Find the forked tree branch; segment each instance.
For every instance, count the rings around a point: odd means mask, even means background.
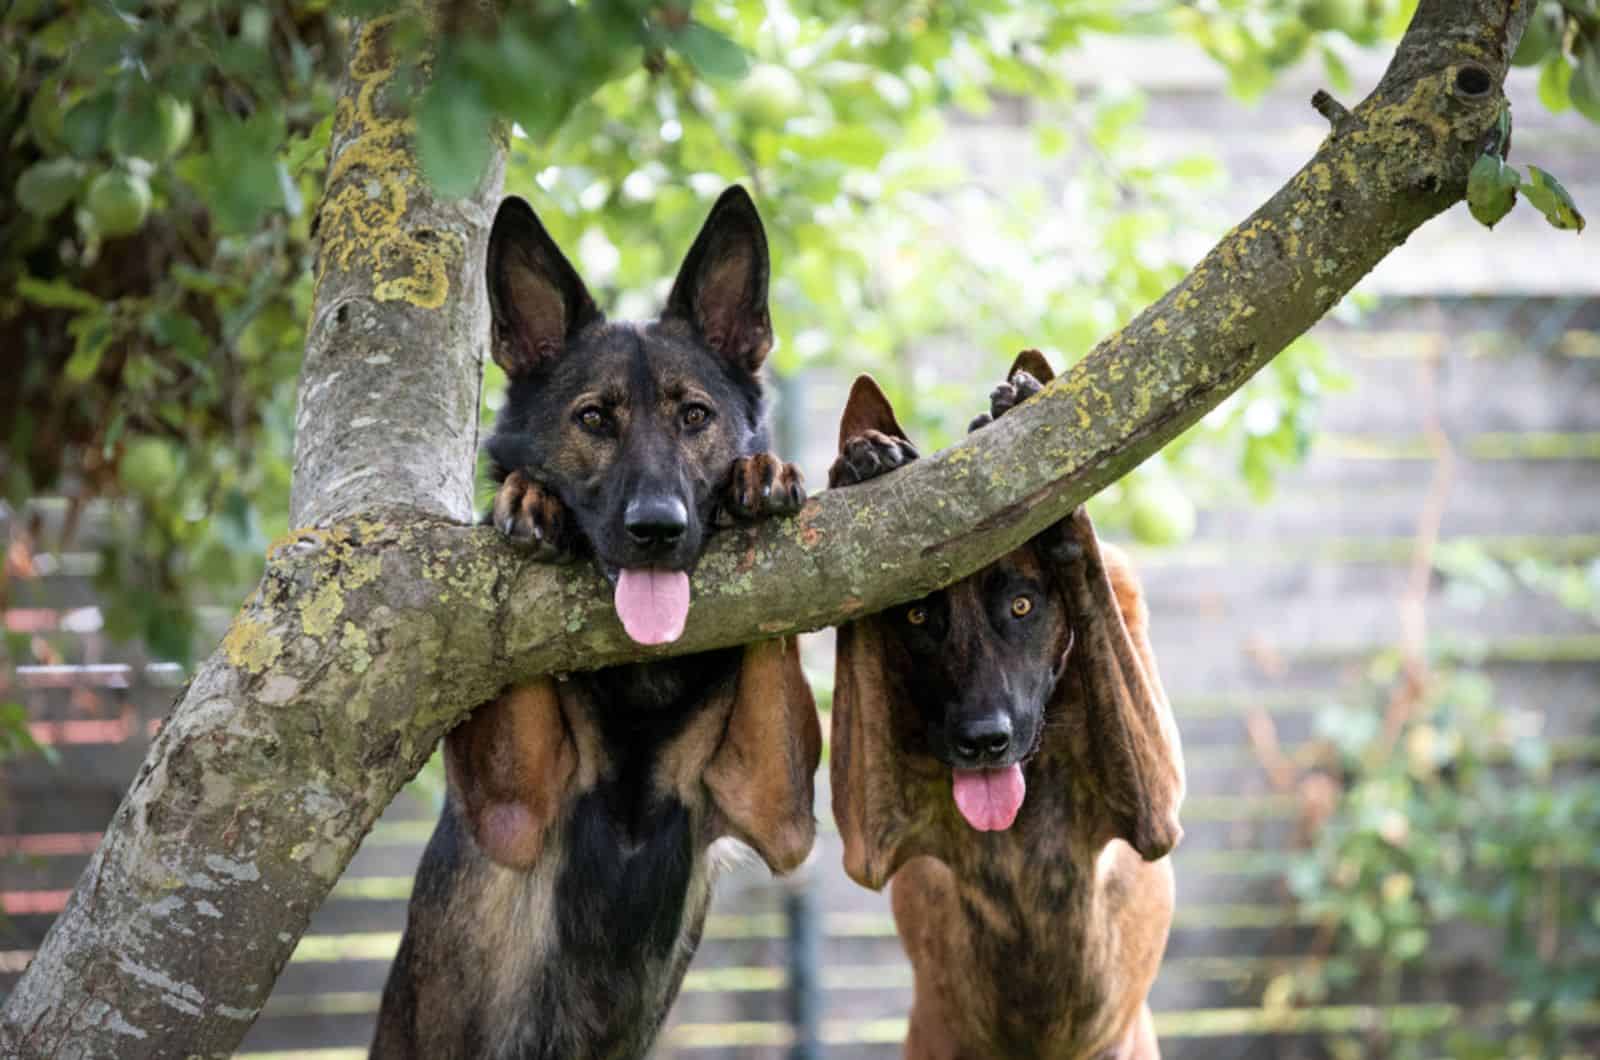
[[[958,445],[872,484],[816,497],[795,519],[721,534],[699,567],[687,633],[668,650],[642,650],[622,634],[603,582],[590,569],[531,566],[489,530],[461,526],[477,380],[474,364],[483,341],[481,246],[496,180],[460,209],[437,204],[416,177],[404,128],[370,122],[371,80],[386,63],[369,30],[351,62],[322,213],[325,240],[302,396],[294,507],[310,528],[275,546],[262,582],[176,706],[71,900],[0,1015],[0,1054],[29,1056],[163,1057],[230,1052],[260,1010],[283,963],[368,829],[453,722],[515,680],[823,627],[918,595],[972,571],[1026,540],[1193,424],[1317,320],[1418,226],[1463,197],[1476,146],[1497,118],[1508,60],[1530,11],[1528,3],[1424,0],[1377,90],[1340,120],[1305,168],[1207,255],[1181,283],[1024,407]],[[368,342],[353,315],[383,332]],[[340,324],[346,339],[318,338]]]

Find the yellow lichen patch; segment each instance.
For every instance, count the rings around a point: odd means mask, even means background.
[[[345,553],[342,557],[344,572],[340,580],[347,589],[356,589],[375,581],[381,571],[381,557],[373,553],[353,553],[347,543],[344,547]]]
[[[231,626],[222,643],[225,654],[234,667],[252,674],[260,674],[275,663],[281,654],[283,645],[281,638],[274,634],[264,622],[242,616]]]
[[[352,622],[346,621],[342,630],[341,646],[347,654],[351,669],[357,674],[365,673],[372,661],[369,651],[369,639],[366,632]]]
[[[409,142],[413,124],[406,118],[383,116],[377,109],[378,96],[395,71],[395,56],[384,40],[392,15],[366,23],[357,40],[347,73],[358,86],[355,99],[341,98],[336,108],[333,141],[339,147],[330,167],[318,220],[322,244],[318,259],[318,282],[331,259],[343,270],[364,266],[370,270],[374,298],[380,301],[403,301],[422,308],[437,309],[448,301],[451,275],[465,250],[460,235],[442,231],[411,231],[405,226],[407,206],[421,184]]]
[[[328,580],[318,586],[309,597],[301,602],[299,607],[303,629],[306,634],[320,639],[331,632],[344,608],[343,588],[336,580]]]

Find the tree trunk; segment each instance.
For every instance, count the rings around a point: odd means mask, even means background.
[[[815,498],[796,518],[719,534],[699,567],[689,625],[679,643],[651,651],[627,641],[592,570],[528,565],[491,530],[468,527],[478,372],[485,335],[480,261],[498,174],[464,204],[439,203],[415,174],[406,127],[380,114],[379,91],[390,70],[376,23],[360,32],[339,110],[324,204],[318,290],[301,390],[293,504],[298,530],[273,549],[263,581],[178,703],[67,906],[0,1015],[0,1054],[129,1058],[228,1053],[244,1035],[314,911],[390,799],[424,762],[443,731],[509,683],[541,674],[694,651],[833,624],[949,584],[1021,543],[1193,424],[1319,318],[1411,231],[1464,196],[1468,170],[1503,101],[1500,87],[1530,4],[1424,0],[1382,83],[1351,113],[1323,103],[1335,127],[1310,162],[1165,296],[1034,400],[958,445],[877,482]]]

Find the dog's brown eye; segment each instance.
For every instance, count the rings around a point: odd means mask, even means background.
[[[1026,596],[1018,596],[1012,601],[1011,608],[1011,613],[1016,617],[1020,618],[1029,614],[1033,608],[1033,604],[1030,598]]]
[[[704,426],[710,420],[710,414],[705,407],[697,405],[691,405],[682,412],[682,421],[685,427],[692,429]]]
[[[605,414],[599,409],[595,407],[589,407],[580,412],[578,418],[580,423],[585,429],[597,432],[603,430],[606,424]]]
[[[906,613],[906,621],[912,625],[920,626],[926,623],[928,615],[926,608],[918,606],[910,608]]]

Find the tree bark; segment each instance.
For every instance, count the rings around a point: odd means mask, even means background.
[[[628,642],[594,571],[527,564],[491,530],[467,526],[477,381],[484,337],[480,266],[497,176],[463,205],[437,203],[415,175],[405,130],[368,117],[385,63],[375,28],[364,29],[351,62],[322,213],[324,244],[301,400],[293,506],[302,529],[273,548],[263,580],[176,706],[70,901],[0,1015],[0,1053],[33,1057],[162,1057],[230,1052],[257,1014],[306,925],[372,824],[449,726],[510,683],[543,674],[692,651],[833,624],[948,584],[1025,541],[1194,423],[1320,317],[1411,231],[1464,196],[1468,170],[1503,101],[1501,85],[1530,4],[1424,0],[1377,90],[1349,113],[1331,108],[1333,129],[1310,162],[1165,296],[1028,404],[955,446],[874,483],[814,498],[796,518],[718,535],[694,576],[694,603],[683,639],[661,650]]]

